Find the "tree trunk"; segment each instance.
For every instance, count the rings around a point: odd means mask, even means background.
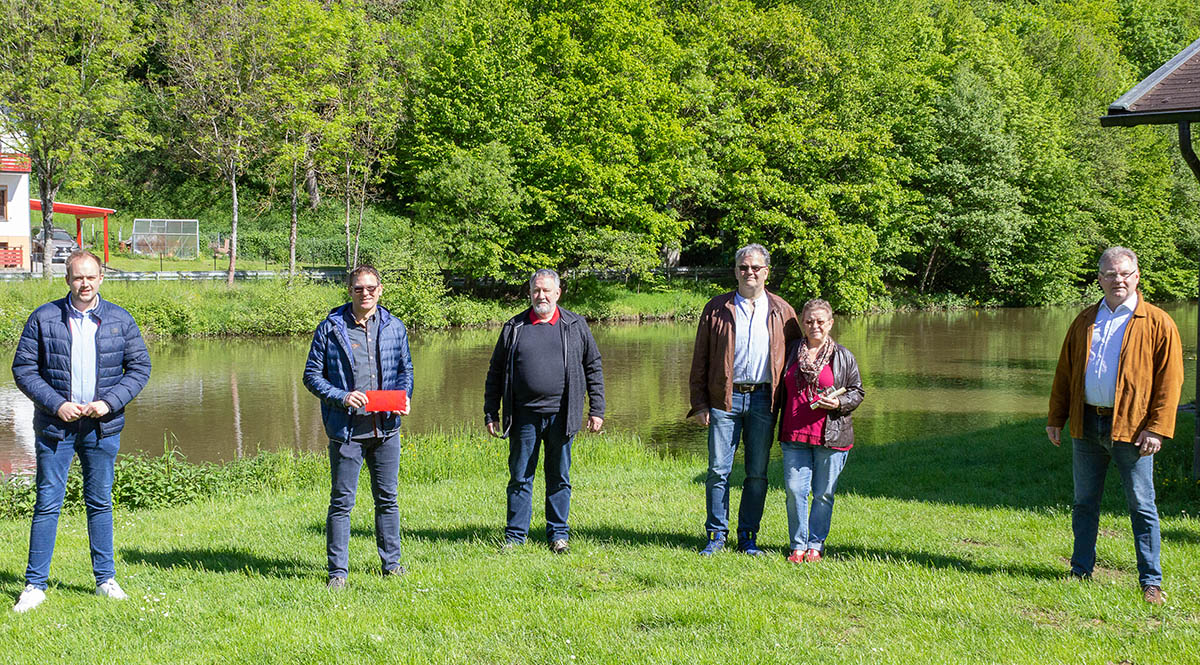
[[[357,266],[359,259],[359,246],[365,203],[368,173],[364,171],[362,182],[359,194],[358,218],[354,241],[354,261]]]
[[[298,163],[294,161],[292,166],[291,187],[291,214],[289,244],[289,286],[294,279],[296,271],[296,248],[298,221]]]
[[[305,175],[305,186],[309,199],[309,203],[310,209],[315,211],[319,208],[321,196],[319,184],[314,164],[308,163]]]
[[[237,161],[232,159],[230,163],[229,174],[231,193],[232,210],[229,254],[229,265],[227,275],[227,286],[232,286],[234,281],[234,275],[237,256],[237,250],[238,242],[237,238],[239,209],[237,189]]]
[[[346,268],[348,271],[353,269],[353,265],[351,261],[351,235],[350,228],[352,187],[351,178],[351,164],[348,157],[345,164],[346,169],[344,194],[345,196],[345,214],[344,223],[345,227],[346,255]]]
[[[927,262],[919,284],[919,293],[925,294],[926,290],[927,282],[930,278],[937,251],[937,247],[934,247]]]
[[[38,177],[39,195],[41,199],[42,215],[42,276],[46,279],[52,278],[52,261],[54,252],[52,243],[53,213],[53,205],[58,188],[53,185],[52,176],[39,172]]]

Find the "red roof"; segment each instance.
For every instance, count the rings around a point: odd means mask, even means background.
[[[114,209],[77,204],[54,202],[53,207],[53,212],[73,215],[79,218],[99,217],[103,217],[116,212]],[[42,211],[41,201],[38,199],[30,199],[30,207],[32,211]]]

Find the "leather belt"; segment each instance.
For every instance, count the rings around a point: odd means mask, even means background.
[[[738,384],[734,383],[733,388],[734,392],[743,393],[750,393],[760,389],[768,387],[770,385],[765,383],[747,384],[748,383]]]
[[[1085,404],[1085,410],[1100,416],[1111,416],[1114,411],[1114,407],[1109,407],[1097,406],[1089,404]]]

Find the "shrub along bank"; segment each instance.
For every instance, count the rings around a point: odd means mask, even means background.
[[[347,301],[345,286],[335,283],[300,280],[290,286],[283,280],[238,282],[231,288],[217,282],[123,282],[111,279],[102,286],[102,296],[130,311],[146,336],[163,337],[257,336],[309,335],[330,309]],[[667,284],[634,286],[581,280],[565,289],[562,304],[593,320],[619,320],[695,318],[709,297],[722,290],[722,286],[682,281]],[[403,274],[386,280],[381,303],[413,328],[438,328],[498,324],[527,305],[519,299],[482,299],[448,293],[437,274]],[[0,291],[0,342],[15,343],[30,312],[41,304],[67,294],[63,280],[33,280],[5,285]]]

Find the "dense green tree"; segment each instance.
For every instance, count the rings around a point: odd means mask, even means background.
[[[54,202],[62,186],[86,187],[93,178],[116,167],[122,157],[152,142],[145,119],[138,111],[138,84],[128,74],[144,55],[145,39],[135,4],[123,0],[0,0],[0,15],[6,27],[0,34],[0,139],[6,148],[29,155],[42,206],[43,247],[50,247]],[[51,277],[51,263],[47,255],[43,261],[43,276]]]

